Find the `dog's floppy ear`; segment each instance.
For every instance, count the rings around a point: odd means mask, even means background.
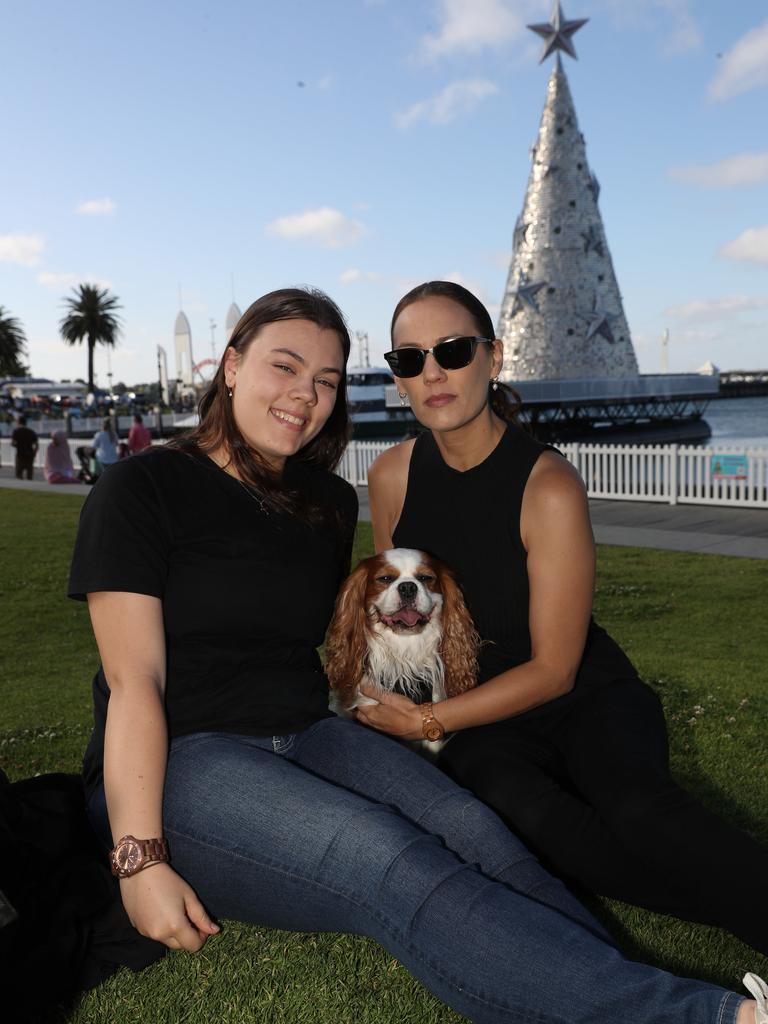
[[[443,634],[441,644],[441,655],[445,670],[445,685],[447,697],[451,697],[476,686],[478,670],[477,657],[480,642],[480,638],[476,631],[462,594],[451,571],[442,564],[437,570],[444,601],[442,615]]]
[[[344,706],[353,701],[357,687],[365,673],[368,654],[367,631],[367,611],[365,604],[370,558],[360,562],[343,584],[338,594],[326,641],[326,663],[325,668],[331,687],[339,697]]]

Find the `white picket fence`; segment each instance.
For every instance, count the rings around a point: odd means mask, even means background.
[[[666,445],[638,445],[574,444],[558,445],[561,451],[578,470],[584,480],[590,497],[621,500],[768,508],[768,447],[760,449]],[[377,456],[392,445],[386,442],[360,442],[350,443],[337,472],[356,486],[366,486],[368,468]],[[728,479],[713,473],[713,455],[741,456],[747,461],[745,479]]]
[[[581,474],[590,497],[620,500],[762,508],[768,508],[768,448],[754,449],[666,445],[640,446],[593,444],[563,444],[558,447]],[[349,444],[338,468],[339,474],[355,486],[366,486],[368,469],[376,457],[391,446],[390,442],[354,441]],[[713,455],[737,456],[745,460],[745,479],[728,479],[713,473]],[[8,438],[0,438],[0,465],[13,465],[14,453]],[[47,438],[42,438],[34,465],[42,467]],[[73,439],[69,442],[72,449],[89,439]]]

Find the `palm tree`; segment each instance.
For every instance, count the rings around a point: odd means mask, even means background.
[[[28,372],[27,367],[20,361],[25,354],[25,346],[26,340],[24,331],[17,318],[12,317],[4,307],[0,305],[0,376],[25,376]]]
[[[75,345],[86,339],[88,347],[88,392],[94,392],[93,360],[95,347],[98,343],[115,347],[120,330],[120,319],[115,313],[120,307],[117,297],[110,295],[108,289],[99,289],[98,285],[82,284],[73,289],[74,295],[64,300],[69,313],[60,321],[60,332],[66,344]]]

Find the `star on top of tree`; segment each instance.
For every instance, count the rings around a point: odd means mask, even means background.
[[[560,2],[556,0],[550,22],[528,25],[527,27],[544,39],[544,46],[540,60],[540,64],[556,50],[562,50],[574,59],[578,60],[571,38],[589,19],[566,20]]]

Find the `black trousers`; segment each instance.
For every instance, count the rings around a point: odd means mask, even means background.
[[[15,475],[17,479],[22,479],[26,476],[27,480],[32,480],[34,475],[34,454],[28,455],[20,455],[17,453],[15,461]]]
[[[768,955],[768,851],[744,832],[706,809],[670,778],[666,724],[660,702],[652,690],[637,678],[620,681],[578,697],[564,712],[515,718],[457,733],[441,752],[440,766],[497,811],[555,874],[599,894],[690,920],[722,926]]]

